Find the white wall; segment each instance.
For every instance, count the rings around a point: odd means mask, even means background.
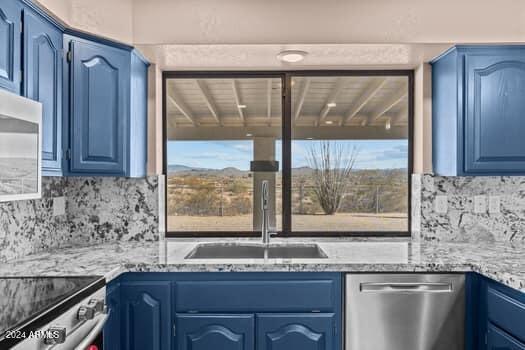
[[[74,28],[103,36],[129,44],[133,43],[133,0],[38,0],[38,2],[49,10],[63,21]]]
[[[431,66],[426,63],[422,63],[415,69],[414,76],[414,127],[413,150],[413,157],[414,173],[432,173],[432,85]]]
[[[217,43],[242,44],[337,43],[439,43],[462,42],[520,42],[525,40],[525,1],[521,0],[431,0],[235,0],[200,0],[196,1],[166,0],[134,0],[135,8],[133,19],[134,33],[134,42],[142,44],[200,44]]]
[[[185,0],[37,0],[67,23],[75,27],[129,43],[140,44],[298,44],[385,43],[452,43],[525,42],[525,1],[519,0],[432,0],[223,0]]]

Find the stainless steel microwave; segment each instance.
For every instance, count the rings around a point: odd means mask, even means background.
[[[42,124],[42,104],[4,90],[0,90],[0,202],[6,201],[41,198],[41,166]]]

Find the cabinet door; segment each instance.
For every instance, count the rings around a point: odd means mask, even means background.
[[[22,9],[18,0],[2,0],[0,3],[0,88],[6,89],[19,94],[21,85],[21,78],[20,74],[21,66],[21,50],[20,46],[21,24]]]
[[[489,324],[487,334],[487,350],[525,350],[525,345],[498,328],[491,324]]]
[[[222,314],[177,314],[176,319],[176,328],[177,350],[254,350],[254,315],[244,314],[232,314],[226,315]]]
[[[78,40],[71,40],[70,47],[72,57],[70,83],[70,93],[71,111],[69,128],[71,153],[70,172],[74,174],[113,175],[125,175],[126,165],[127,140],[126,136],[128,128],[129,108],[129,93],[130,59],[128,52],[100,44]]]
[[[466,86],[465,153],[465,174],[521,174],[525,173],[525,110],[525,50],[521,50],[505,55],[466,55]]]
[[[44,19],[26,8],[24,12],[24,50],[25,54],[24,81],[24,93],[26,97],[41,102],[43,106],[42,127],[42,167],[43,175],[61,175],[62,147],[61,140],[62,128],[62,46],[63,48],[62,32]]]
[[[123,349],[130,350],[169,350],[171,342],[171,325],[170,282],[127,282],[121,284],[121,317],[122,321],[121,330],[122,334],[121,345]]]
[[[109,318],[103,330],[103,340],[105,349],[121,349],[120,343],[120,339],[121,333],[120,334],[121,320],[121,308],[120,287],[117,283],[106,286],[107,294],[106,298],[106,302],[109,314]]]
[[[309,314],[257,314],[257,350],[334,350],[337,348],[339,333],[336,328],[336,324],[334,314],[313,313]]]

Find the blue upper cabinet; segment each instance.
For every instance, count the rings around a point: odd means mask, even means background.
[[[170,350],[172,337],[171,330],[170,282],[160,282],[130,282],[122,283],[120,287],[121,307],[121,341],[120,345],[121,349],[134,350]]]
[[[434,172],[439,175],[518,175],[525,174],[525,108],[525,48],[521,46],[498,46],[488,47],[460,46],[454,48],[433,62],[433,158]]]
[[[97,175],[139,177],[146,175],[147,119],[147,64],[133,51],[115,47],[108,44],[66,35],[65,42],[69,50],[69,76],[67,77],[69,106],[67,122],[63,133],[68,135],[66,146],[69,151],[64,165],[68,175]]]
[[[79,174],[92,174],[125,175],[127,166],[126,157],[127,150],[126,133],[129,128],[129,104],[130,98],[129,87],[130,67],[129,54],[125,51],[100,44],[82,40],[72,39],[69,43],[71,61],[70,74],[70,140],[71,158],[69,172]]]
[[[253,314],[201,314],[192,315],[184,314],[178,314],[175,319],[177,344],[176,350],[254,350],[254,336],[255,318]]]
[[[22,6],[18,0],[2,0],[0,3],[0,88],[6,89],[19,94],[21,91],[21,50],[20,46]]]
[[[43,106],[42,127],[42,157],[43,175],[62,175],[62,70],[63,52],[62,47],[63,43],[61,30],[29,8],[24,8],[24,39],[23,43],[24,53],[24,95],[29,98],[41,102]]]
[[[133,47],[70,29],[57,22],[30,0],[1,0],[0,5],[0,87],[40,102],[43,106],[42,137],[42,175],[116,176],[141,177],[146,176],[147,158],[147,105],[148,63]]]

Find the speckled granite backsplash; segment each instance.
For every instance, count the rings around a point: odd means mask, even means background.
[[[158,177],[153,176],[141,179],[105,177],[43,177],[42,199],[0,203],[0,262],[50,248],[79,244],[120,240],[158,240],[158,228]],[[57,197],[66,197],[66,211],[64,215],[53,216],[53,200]]]
[[[420,198],[415,198],[414,203],[420,202],[420,221],[415,223],[412,227],[419,226],[422,241],[432,241],[473,242],[480,241],[520,241],[525,242],[525,177],[446,177],[427,175],[414,175],[413,193],[417,194],[417,187],[420,186]],[[436,209],[437,198],[447,203],[446,213],[438,213]],[[477,199],[481,213],[475,212],[475,203]],[[490,202],[494,204],[491,209]]]

